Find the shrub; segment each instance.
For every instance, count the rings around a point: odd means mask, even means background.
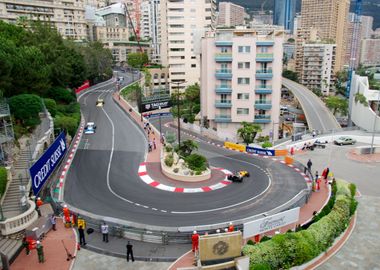
[[[49,89],[47,93],[47,97],[55,100],[61,103],[69,104],[76,101],[76,97],[73,91],[67,89],[62,87],[54,87],[50,89]]]
[[[189,169],[196,171],[196,175],[200,175],[197,173],[200,172],[200,173],[207,169],[207,160],[204,156],[197,154],[192,154],[188,156],[187,156],[185,160],[186,164],[188,165]]]
[[[44,103],[45,105],[47,110],[48,110],[52,117],[55,117],[57,112],[57,105],[55,101],[55,100],[47,98],[44,99]]]
[[[351,183],[350,182],[349,187],[351,193],[351,197],[355,197],[356,193],[356,189],[357,189],[355,184]]]
[[[166,145],[165,147],[165,151],[168,152],[172,152],[173,148],[171,145]]]
[[[260,136],[257,138],[257,142],[262,143],[268,141],[269,141],[269,136]]]
[[[4,167],[0,167],[0,198],[1,198],[5,191],[7,183],[7,172],[5,168]]]
[[[255,245],[255,242],[253,240],[249,239],[246,244],[249,245]]]
[[[250,256],[250,269],[261,269],[262,265],[268,266],[272,269],[284,269],[303,264],[327,250],[332,244],[337,236],[338,236],[347,228],[350,218],[350,214],[355,211],[357,204],[356,200],[351,196],[352,188],[350,189],[348,183],[341,181],[337,181],[336,190],[335,202],[332,207],[331,211],[317,222],[313,223],[307,230],[287,233],[283,235],[276,235],[270,240],[263,242],[264,236],[262,242],[256,245],[247,245],[243,247],[243,253]]]
[[[73,137],[75,134],[77,130],[79,124],[79,120],[73,117],[67,116],[59,116],[54,119],[54,126],[63,130],[64,130]]]
[[[263,142],[261,146],[264,148],[268,148],[273,146],[271,142],[267,141],[265,142]]]
[[[41,99],[39,96],[31,94],[23,94],[14,96],[9,99],[9,103],[10,109],[16,121],[22,124],[26,127],[30,127],[33,128],[39,124],[40,122],[39,114],[42,110],[42,104]]]
[[[164,161],[166,165],[166,166],[171,167],[173,165],[174,161],[173,155],[167,155]]]
[[[260,240],[260,242],[264,242],[272,239],[271,238],[271,237],[264,235]]]

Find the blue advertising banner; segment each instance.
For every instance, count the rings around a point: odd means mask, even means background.
[[[65,135],[63,131],[56,139],[53,143],[37,161],[33,165],[29,170],[32,182],[32,186],[34,194],[37,195],[43,186],[46,181],[59,163],[67,150]]]
[[[265,149],[258,148],[252,147],[247,146],[246,148],[246,152],[250,153],[254,153],[254,154],[270,156],[275,156],[275,150]]]

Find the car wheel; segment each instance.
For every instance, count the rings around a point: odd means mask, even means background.
[[[250,174],[248,173],[245,175],[248,177],[250,177]]]

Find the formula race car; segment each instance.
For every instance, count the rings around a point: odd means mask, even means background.
[[[238,171],[231,175],[228,175],[228,180],[230,180],[234,182],[242,182],[244,178],[244,177],[248,177],[250,176],[249,172],[245,171]]]
[[[104,100],[100,98],[98,98],[96,102],[96,106],[99,107],[103,107],[104,105]]]

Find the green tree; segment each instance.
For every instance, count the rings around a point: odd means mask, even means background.
[[[29,94],[22,94],[20,95],[14,96],[9,99],[9,104],[11,112],[18,123],[19,123],[27,127],[35,128],[40,122],[39,114],[42,110],[42,104],[40,96]]]
[[[57,113],[57,105],[55,100],[53,99],[45,98],[44,101],[45,106],[47,110],[48,110],[52,117],[56,117],[55,116]]]
[[[326,106],[333,111],[333,113],[335,116],[338,111],[345,115],[347,114],[348,107],[348,103],[346,99],[336,96],[330,96],[325,99]]]
[[[355,100],[356,104],[358,102],[364,106],[368,106],[368,102],[366,98],[363,94],[359,93],[356,93],[355,96]]]
[[[298,82],[298,75],[297,73],[290,70],[284,70],[282,74],[282,76],[288,79],[293,81]]]
[[[257,134],[258,133],[262,131],[261,125],[249,123],[244,121],[244,122],[241,123],[242,127],[238,129],[237,133],[243,140],[247,145],[253,142]]]
[[[139,52],[135,53],[128,53],[127,57],[127,61],[128,65],[134,68],[138,68],[140,69],[146,64],[148,64],[149,60],[148,56],[146,53],[142,53]]]

